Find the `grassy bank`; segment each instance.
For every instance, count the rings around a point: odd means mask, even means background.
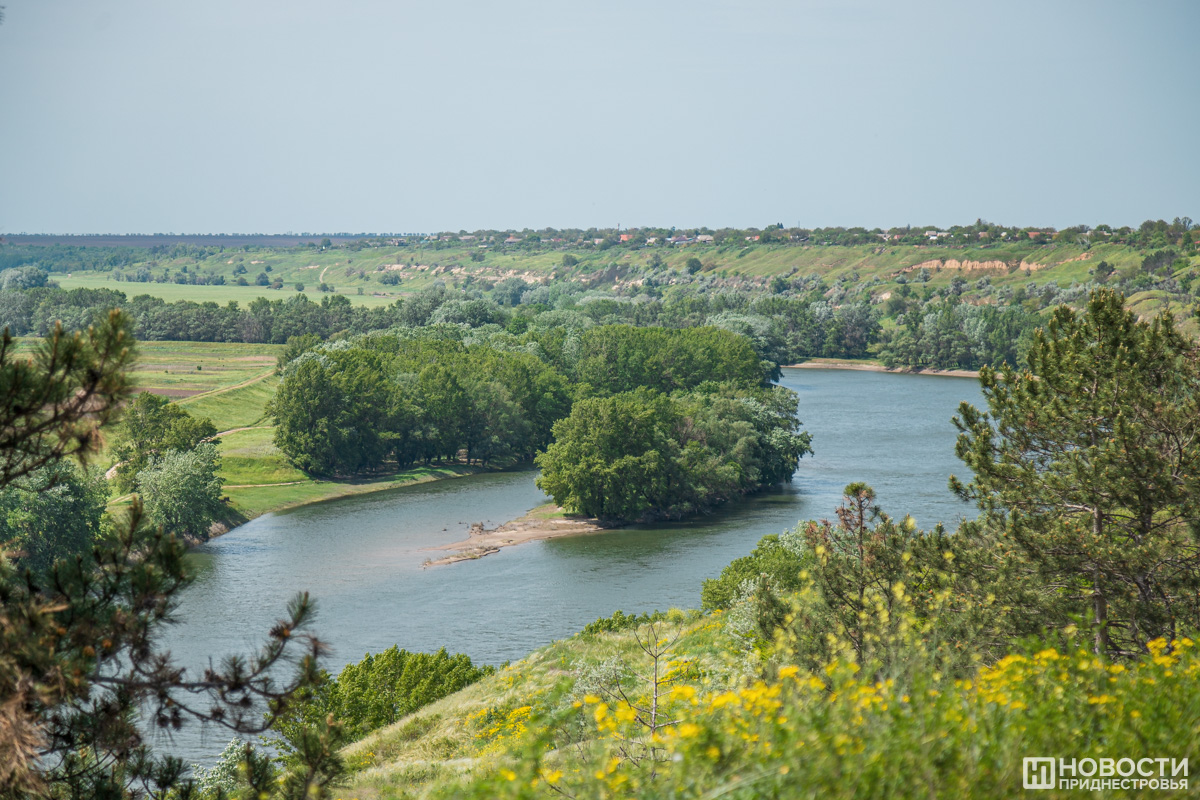
[[[341,481],[316,479],[291,466],[274,444],[274,427],[264,408],[274,393],[278,380],[273,370],[282,345],[176,342],[139,342],[139,358],[132,375],[135,388],[169,397],[197,417],[208,417],[219,430],[220,476],[224,481],[224,493],[231,503],[224,523],[228,528],[265,513],[321,501],[476,473],[478,468],[451,464],[415,468],[370,478]],[[128,497],[114,498],[114,509],[126,505]]]
[[[347,481],[329,481],[307,478],[301,481],[257,486],[226,485],[225,492],[233,506],[250,518],[272,511],[277,511],[310,503],[397,488],[404,486],[477,473],[481,469],[462,465],[435,465],[428,467],[419,467],[375,478]]]

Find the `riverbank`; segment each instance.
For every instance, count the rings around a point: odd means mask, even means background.
[[[265,514],[298,508],[302,506],[448,479],[458,478],[490,471],[486,468],[453,464],[416,468],[374,478],[343,481],[309,480],[266,484],[222,486],[222,492],[225,499],[225,513],[211,525],[204,539],[188,538],[188,545],[196,546],[222,535],[237,527]],[[130,505],[133,495],[128,494],[111,500],[108,505],[109,512],[115,514],[124,510]]]
[[[979,372],[975,370],[950,370],[916,367],[898,367],[890,368],[875,360],[858,360],[815,358],[804,362],[785,366],[785,368],[804,369],[824,369],[851,370],[907,374],[916,374],[951,377],[965,377],[978,378]]]
[[[597,532],[606,528],[594,518],[568,515],[557,505],[549,503],[533,509],[523,516],[491,530],[485,529],[481,523],[474,523],[470,528],[468,539],[432,548],[439,551],[453,551],[448,555],[428,560],[424,567],[444,565],[466,560],[474,560],[498,552],[501,548],[529,542]]]
[[[249,520],[267,513],[286,510],[309,504],[403,487],[438,480],[461,477],[488,471],[484,468],[459,464],[450,464],[416,468],[374,478],[341,481],[312,479],[253,485],[225,485],[222,491],[229,499],[232,506]]]

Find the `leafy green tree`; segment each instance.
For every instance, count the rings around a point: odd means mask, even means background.
[[[662,506],[673,489],[681,486],[675,468],[681,448],[672,435],[678,423],[677,411],[668,397],[642,390],[608,397],[581,400],[574,405],[571,415],[554,426],[555,442],[536,459],[542,472],[537,485],[568,511],[611,520],[630,520],[642,517],[653,510],[666,511]]]
[[[136,485],[151,520],[170,532],[184,537],[205,538],[211,523],[219,518],[225,509],[221,499],[221,479],[216,475],[220,463],[216,446],[209,441],[188,450],[170,450],[161,456],[153,458],[137,476]]]
[[[277,358],[276,374],[282,374],[287,365],[304,353],[315,348],[322,341],[320,336],[314,333],[309,333],[300,335],[288,337],[285,348]]]
[[[362,350],[307,351],[288,366],[266,411],[276,419],[275,443],[298,468],[317,475],[347,475],[378,468],[386,452],[385,429],[380,423],[385,420],[388,397],[379,355]]]
[[[987,526],[998,534],[1001,558],[1016,559],[1023,570],[1042,585],[1047,624],[1064,626],[1081,617],[1093,627],[1096,653],[1129,654],[1143,651],[1147,641],[1163,635],[1172,640],[1181,625],[1197,621],[1200,606],[1200,361],[1194,348],[1165,316],[1146,323],[1124,308],[1124,298],[1112,290],[1094,292],[1082,313],[1060,305],[1044,330],[1037,331],[1027,356],[1029,371],[1019,373],[1011,367],[981,369],[980,380],[988,409],[986,413],[964,403],[955,422],[960,431],[956,452],[975,476],[967,485],[952,477],[951,486],[961,497],[977,502],[982,516],[966,530]]]
[[[625,325],[609,325],[589,329],[582,337],[582,352],[577,368],[577,379],[604,393],[626,392],[645,387],[664,392],[694,388],[707,381],[731,383],[747,387],[763,385],[776,365],[762,363],[749,339],[731,331],[709,327],[675,330],[655,327],[641,328]]]
[[[723,569],[718,577],[704,580],[701,590],[701,599],[704,610],[729,609],[738,599],[744,588],[762,578],[766,578],[770,588],[779,593],[792,593],[802,588],[801,572],[812,567],[811,553],[785,544],[777,534],[769,534],[761,539],[750,554],[734,560]]]
[[[217,433],[216,427],[206,418],[196,418],[180,405],[171,403],[167,398],[147,392],[141,392],[127,405],[118,440],[113,452],[118,462],[115,477],[118,488],[125,492],[132,489],[139,473],[153,461],[172,451],[186,451],[214,438]]]
[[[17,290],[48,286],[48,273],[40,268],[30,266],[0,270],[0,290],[5,291]]]
[[[554,425],[554,442],[535,459],[542,472],[537,484],[569,512],[585,514],[609,521],[681,517],[708,509],[730,499],[791,478],[799,458],[811,450],[809,436],[798,431],[795,394],[781,388],[751,391],[728,386],[707,385],[704,391],[668,396],[646,389],[577,401],[569,416]]]
[[[101,522],[107,499],[107,484],[100,472],[81,470],[69,463],[59,461],[42,467],[0,490],[0,550],[8,551],[19,565],[42,573],[56,560],[78,556],[90,559],[92,548],[101,533]]]
[[[451,300],[439,306],[430,317],[429,324],[434,325],[442,323],[459,324],[475,328],[489,324],[503,324],[506,320],[505,312],[494,303],[483,298],[465,300]]]
[[[359,739],[372,731],[391,724],[427,705],[462,689],[495,672],[492,666],[476,667],[468,656],[461,654],[449,655],[444,648],[434,653],[412,653],[394,646],[378,654],[367,654],[361,661],[347,665],[335,678],[324,672],[321,684],[305,692],[300,701],[274,726],[280,737],[275,742],[288,759],[295,758],[300,737],[330,715],[340,721],[346,742]]]
[[[894,596],[893,587],[903,574],[907,560],[903,527],[894,525],[888,517],[879,515],[873,488],[857,481],[844,487],[844,503],[837,509],[838,525],[811,523],[804,528],[805,541],[816,560],[815,578],[827,606],[837,617],[837,629],[847,635],[859,664],[863,663],[868,645],[868,620],[872,615],[876,601],[880,599],[889,607]]]

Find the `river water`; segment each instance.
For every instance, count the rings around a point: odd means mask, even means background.
[[[465,652],[480,664],[514,660],[611,612],[698,607],[701,582],[749,551],[763,535],[780,532],[806,519],[832,518],[845,484],[861,480],[874,486],[881,507],[896,518],[911,513],[922,528],[942,520],[951,528],[974,511],[947,490],[947,476],[968,474],[954,456],[955,431],[950,421],[960,401],[982,404],[975,379],[835,370],[787,369],[780,383],[798,393],[804,428],[813,434],[814,456],[802,459],[794,480],[702,518],[519,545],[478,560],[424,569],[429,547],[462,540],[473,521],[493,528],[548,500],[536,487],[534,470],[482,474],[316,504],[260,517],[203,546],[192,556],[197,578],[181,597],[177,623],[163,641],[185,666],[201,667],[211,656],[252,650],[297,591],[308,590],[319,602],[313,629],[331,646],[330,671],[396,644],[411,651]],[[193,761],[210,762],[230,738],[223,731],[185,731],[164,748]]]

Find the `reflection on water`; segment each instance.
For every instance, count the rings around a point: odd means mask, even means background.
[[[206,545],[191,557],[197,578],[181,599],[177,624],[165,638],[184,665],[202,665],[208,656],[243,651],[256,644],[296,591],[306,590],[319,600],[315,630],[333,646],[332,669],[395,644],[410,650],[448,649],[487,664],[513,660],[618,608],[631,612],[699,605],[700,582],[750,550],[762,535],[779,532],[803,519],[831,517],[846,483],[862,479],[875,487],[881,507],[896,517],[910,512],[924,528],[944,520],[951,528],[972,509],[956,500],[946,488],[950,472],[965,472],[953,454],[955,432],[949,421],[960,401],[981,402],[976,382],[969,379],[825,370],[785,370],[782,384],[798,392],[805,429],[813,433],[815,456],[803,459],[794,481],[687,522],[647,525],[508,548],[479,560],[423,570],[429,547],[463,539],[472,521],[496,526],[545,501],[532,470],[486,474],[343,499],[261,517]],[[208,760],[222,749],[226,739],[216,731],[203,739],[185,732],[171,749],[190,760]]]

